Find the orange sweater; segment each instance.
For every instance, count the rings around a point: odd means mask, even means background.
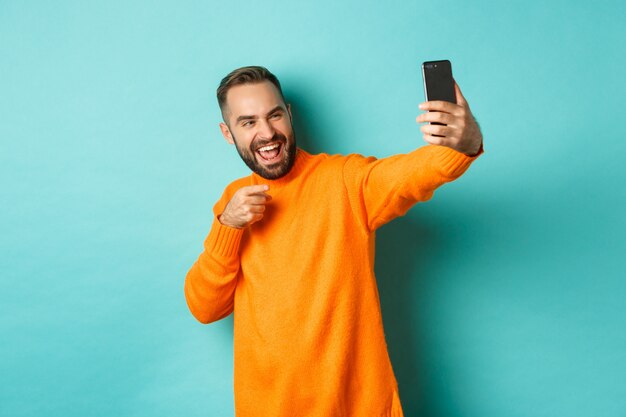
[[[209,323],[225,317],[234,311],[234,365],[235,409],[237,417],[402,417],[396,381],[388,355],[374,270],[374,230],[396,217],[403,215],[414,203],[430,199],[437,187],[460,176],[474,159],[446,147],[427,145],[410,153],[377,160],[357,155],[311,155],[298,148],[295,165],[286,176],[277,180],[266,180],[254,173],[231,183],[215,206],[213,226],[204,243],[204,251],[188,272],[185,283],[185,297],[192,313],[201,323]],[[262,220],[245,229],[237,229],[222,225],[217,219],[236,190],[244,185],[269,184],[270,200]]]

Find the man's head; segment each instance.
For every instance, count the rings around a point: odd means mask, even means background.
[[[250,169],[266,179],[277,179],[287,174],[291,169],[295,161],[296,145],[292,122],[291,107],[285,103],[279,80],[264,67],[252,66],[235,69],[222,80],[217,90],[217,96],[224,123],[220,123],[220,129],[227,142],[235,145],[240,156]]]

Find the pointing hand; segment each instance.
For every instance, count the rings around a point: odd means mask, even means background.
[[[271,200],[271,196],[265,193],[269,188],[267,185],[255,185],[243,187],[237,190],[218,219],[223,225],[229,226],[235,228],[244,228],[262,219],[266,204]]]

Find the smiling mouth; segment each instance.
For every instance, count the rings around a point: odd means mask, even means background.
[[[255,153],[259,155],[262,161],[269,164],[277,162],[280,160],[283,143],[277,142],[272,144],[266,145],[257,149]]]

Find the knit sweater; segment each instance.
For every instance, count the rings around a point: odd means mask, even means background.
[[[428,144],[410,153],[381,159],[354,154],[346,156],[322,154],[312,155],[298,148],[293,169],[281,179],[267,180],[254,173],[231,183],[215,206],[213,224],[204,244],[204,250],[188,272],[185,283],[185,295],[190,311],[203,324],[224,318],[234,311],[234,369],[235,411],[237,417],[403,417],[396,381],[387,350],[374,268],[375,229],[403,214],[417,202],[429,200],[437,187],[460,176],[477,156],[469,157],[450,148]],[[261,220],[243,230],[222,225],[217,218],[240,187],[268,183],[271,199]]]

